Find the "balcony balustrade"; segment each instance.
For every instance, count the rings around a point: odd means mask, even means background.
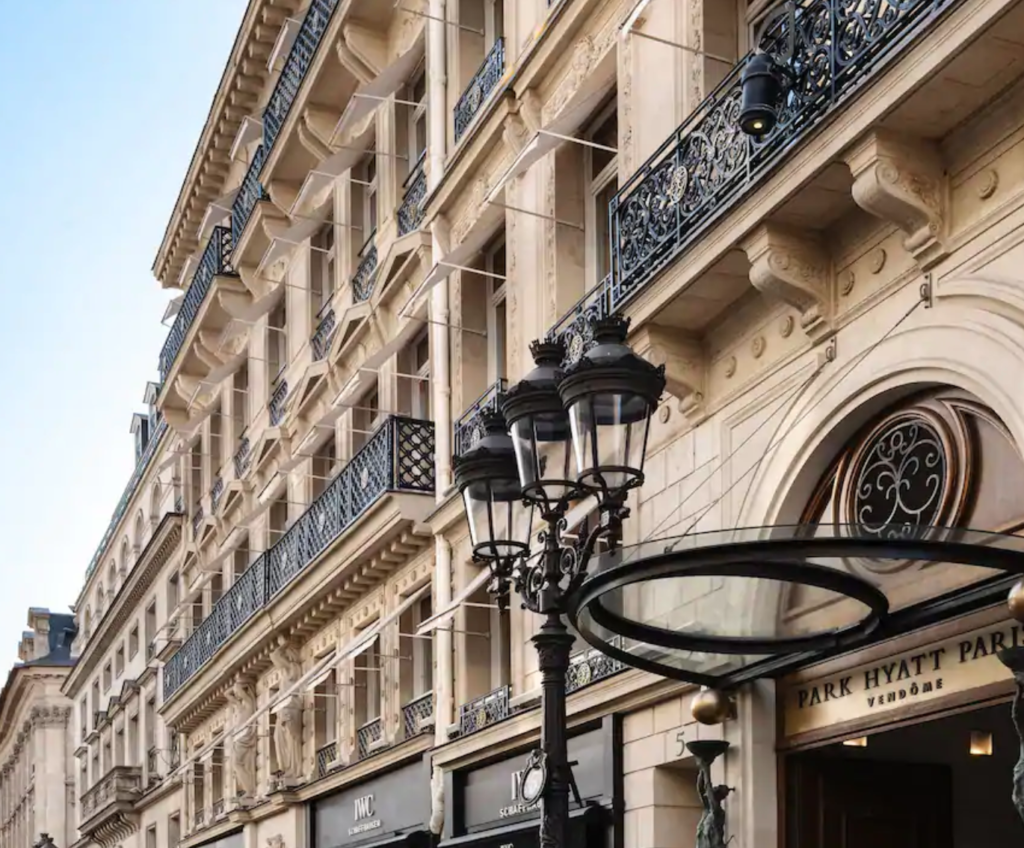
[[[137,767],[116,766],[111,769],[83,794],[81,800],[81,818],[84,834],[90,835],[102,828],[105,823],[121,818],[132,809],[143,790],[141,769]]]
[[[159,360],[161,382],[165,381],[184,343],[193,322],[216,276],[235,273],[230,263],[232,244],[231,231],[224,226],[216,226],[213,230],[188,289],[185,294],[178,313],[162,349]]]
[[[142,454],[139,459],[116,507],[101,541],[95,552],[87,570],[87,578],[93,574],[119,525],[146,472],[164,433],[167,429],[167,422],[160,416],[152,429],[150,437]],[[174,511],[181,512],[180,508]]]
[[[433,725],[434,701],[433,692],[427,692],[406,704],[402,709],[405,738],[411,738],[423,732],[427,728]]]
[[[499,38],[495,42],[454,108],[454,135],[456,144],[470,126],[491,93],[503,76],[505,64],[504,39]]]
[[[511,687],[506,685],[498,688],[465,704],[460,705],[459,712],[457,736],[462,737],[469,735],[506,719],[510,717],[514,712],[510,705],[511,693]]]
[[[215,513],[224,490],[224,481],[222,476],[218,475],[214,481],[210,491],[211,508]]]
[[[232,206],[231,223],[232,244],[237,245],[243,232],[259,201],[270,199],[259,180],[259,176],[265,160],[264,147],[261,143],[257,148],[249,167],[242,181]]]
[[[620,661],[609,657],[595,649],[587,649],[576,653],[571,657],[566,680],[566,693],[569,694],[601,680],[612,676],[626,669],[626,665]],[[620,640],[616,636],[615,645]]]
[[[205,823],[205,808],[199,808],[194,811],[194,825],[196,829],[203,827]]]
[[[358,728],[356,733],[357,741],[358,759],[362,759],[379,750],[381,741],[383,737],[383,723],[382,718],[378,717]]]
[[[455,422],[453,426],[453,444],[455,456],[462,456],[471,449],[482,436],[484,432],[482,414],[487,411],[494,411],[498,410],[502,395],[507,388],[507,380],[500,379],[493,384],[478,398],[468,408]]]
[[[192,528],[194,534],[198,533],[199,528],[205,517],[204,507],[201,502],[197,502],[194,506],[191,521]]]
[[[317,776],[322,777],[326,775],[332,770],[331,767],[337,758],[337,742],[333,741],[318,749],[316,753],[317,769]]]
[[[376,279],[378,257],[376,245],[370,240],[364,246],[359,264],[351,282],[354,302],[364,302],[372,296]]]
[[[879,3],[844,0],[801,0],[796,7],[793,60],[788,64],[795,75],[774,130],[759,139],[747,136],[737,127],[741,101],[741,76],[748,57],[741,59],[697,109],[624,184],[610,203],[613,273],[556,324],[548,336],[563,336],[570,345],[570,359],[581,355],[591,337],[588,325],[604,311],[619,311],[659,273],[689,248],[704,232],[762,183],[822,122],[859,92],[870,75],[912,45],[914,36],[942,13],[965,0],[907,0]],[[788,47],[788,21],[782,18],[763,35],[759,48],[779,58]]]
[[[284,64],[279,78],[263,112],[263,146],[268,156],[272,149],[322,40],[339,0],[311,0],[290,52]]]
[[[251,465],[251,443],[249,437],[243,433],[239,440],[237,448],[233,458],[235,468],[236,478],[241,479],[245,476]]]
[[[175,495],[174,504],[174,511],[179,514],[184,514],[184,500],[182,494]]]
[[[317,316],[318,320],[317,328],[311,339],[311,344],[314,361],[320,361],[326,356],[337,325],[335,312],[332,305],[329,301],[321,309]]]
[[[285,416],[286,408],[286,402],[288,395],[289,387],[286,380],[280,379],[274,386],[270,401],[268,406],[270,425],[275,426],[279,425]]]
[[[418,230],[423,220],[425,210],[424,205],[427,188],[425,170],[423,166],[423,157],[405,181],[405,193],[397,212],[398,232],[399,237]]]
[[[224,797],[214,800],[213,807],[213,818],[218,819],[224,816],[226,811],[226,806]]]
[[[434,423],[391,415],[324,491],[278,541],[252,564],[219,599],[208,616],[168,661],[163,670],[163,697],[166,702],[204,665],[235,632],[268,604],[290,583],[322,554],[374,503],[388,492],[434,493]]]

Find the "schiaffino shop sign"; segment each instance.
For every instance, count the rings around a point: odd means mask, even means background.
[[[1024,626],[1008,621],[841,672],[831,676],[794,685],[785,692],[785,735],[791,736],[874,715],[883,715],[910,705],[923,703],[1009,679],[1010,673],[995,655],[1003,648],[1024,645]]]

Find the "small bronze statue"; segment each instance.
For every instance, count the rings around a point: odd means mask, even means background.
[[[701,800],[703,811],[698,823],[695,848],[726,848],[726,813],[722,803],[732,791],[730,787],[722,785],[714,785],[711,774],[711,766],[715,759],[727,750],[729,746],[728,742],[717,740],[705,740],[686,743],[687,747],[693,755],[698,765],[697,788]]]

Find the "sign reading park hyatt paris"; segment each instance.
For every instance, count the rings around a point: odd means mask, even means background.
[[[996,652],[1005,647],[1024,645],[1024,626],[1008,622],[991,626],[847,670],[831,676],[795,685],[785,692],[785,734],[790,736],[932,700],[1010,679],[1010,673],[997,658]]]

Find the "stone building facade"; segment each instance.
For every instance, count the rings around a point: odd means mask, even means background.
[[[30,846],[49,838],[59,845],[69,845],[74,841],[76,800],[73,785],[68,783],[73,747],[70,702],[60,690],[73,666],[74,617],[70,614],[57,614],[43,608],[30,608],[27,617],[28,630],[24,632],[18,648],[18,661],[9,673],[0,695],[0,844],[7,846]]]
[[[863,524],[872,457],[899,449],[942,473],[896,475],[922,499],[892,507],[890,521],[1017,531],[1024,413],[1016,378],[1024,351],[1019,267],[1024,18],[1012,0],[799,0],[785,8],[765,0],[307,0],[251,0],[153,266],[174,319],[143,414],[133,419],[138,465],[96,554],[76,606],[79,662],[63,688],[74,705],[79,845],[355,846],[372,844],[536,845],[536,810],[518,799],[514,774],[539,733],[539,680],[530,612],[493,601],[472,548],[450,461],[479,435],[479,413],[531,368],[529,342],[542,336],[563,340],[570,365],[592,345],[594,320],[614,312],[629,317],[631,346],[665,369],[668,387],[651,425],[645,484],[632,495],[625,545],[745,527]],[[824,655],[739,680],[754,658],[694,651],[671,656],[676,678],[633,669],[578,640],[570,673],[569,709],[583,805],[574,818],[588,840],[635,848],[691,848],[702,808],[687,740],[721,739],[731,744],[712,772],[726,786],[729,833],[740,848],[818,845],[838,796],[863,845],[878,798],[860,798],[835,775],[837,761],[872,785],[910,785],[914,757],[941,749],[913,737],[957,719],[1004,751],[1010,677],[984,650],[915,695],[852,693],[857,675],[938,646],[1007,626],[1005,608],[966,566],[848,562],[840,569],[884,585],[892,610],[914,610],[942,596],[978,599],[963,615],[933,618],[847,656]],[[840,629],[859,619],[848,603],[820,591],[711,576],[624,591],[623,610],[675,631],[782,637]],[[752,47],[783,56],[791,70],[777,127],[757,140],[738,129],[742,72]],[[735,671],[733,718],[711,727],[691,720],[689,705],[701,679]],[[966,807],[972,782],[952,752],[921,781]],[[957,848],[981,843],[937,819],[936,805],[903,805],[935,816],[905,826],[955,835]],[[993,811],[988,846],[1007,839],[1014,822]],[[594,511],[584,500],[566,521],[578,530]]]

